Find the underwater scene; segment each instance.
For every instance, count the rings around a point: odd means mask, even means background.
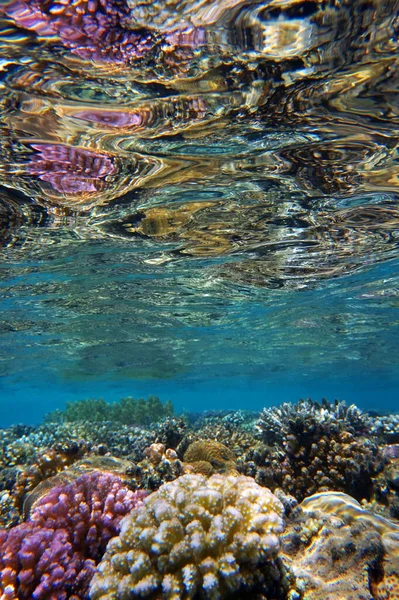
[[[0,0],[0,600],[399,600],[399,0],[39,0]]]

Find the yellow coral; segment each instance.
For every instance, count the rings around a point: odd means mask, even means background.
[[[279,548],[279,535],[283,529],[283,508],[279,500],[268,490],[257,485],[253,479],[242,476],[230,476],[214,475],[208,479],[202,475],[188,474],[162,486],[147,498],[144,505],[127,516],[121,523],[121,534],[109,543],[106,553],[91,584],[90,593],[91,600],[122,600],[136,596],[174,600],[186,600],[194,597],[215,600],[226,597],[244,587],[247,593],[262,577],[262,569],[272,564]]]

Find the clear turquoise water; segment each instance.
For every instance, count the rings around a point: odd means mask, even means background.
[[[397,4],[336,3],[334,9],[321,3],[238,3],[236,8],[223,7],[219,20],[193,4],[171,10],[160,4],[157,19],[132,9],[130,30],[118,25],[124,35],[145,26],[164,46],[150,46],[142,57],[109,55],[109,46],[85,33],[77,50],[68,37],[66,25],[82,30],[81,19],[67,9],[58,20],[35,1],[23,1],[30,18],[22,18],[13,1],[2,4],[2,33],[0,37],[1,83],[0,229],[2,234],[0,284],[0,425],[40,421],[43,415],[73,399],[155,394],[173,401],[177,409],[194,410],[260,407],[303,397],[341,399],[375,410],[397,410],[398,379],[398,187]],[[87,48],[94,52],[92,61],[85,54]],[[50,36],[39,25],[53,28]]]

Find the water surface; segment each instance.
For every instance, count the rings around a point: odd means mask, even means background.
[[[108,399],[148,392],[171,398],[181,408],[261,406],[308,395],[344,398],[365,408],[394,408],[398,381],[397,309],[399,301],[398,256],[398,2],[215,1],[138,3],[113,0],[70,2],[13,0],[0,4],[0,143],[1,316],[0,374],[4,425],[17,420],[34,421],[69,399],[101,395]]]

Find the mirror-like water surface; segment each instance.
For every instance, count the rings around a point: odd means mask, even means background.
[[[386,382],[386,403],[393,404],[398,377],[397,310],[399,300],[398,259],[398,30],[398,2],[276,0],[261,2],[247,0],[139,3],[119,0],[56,1],[10,0],[0,5],[0,105],[1,352],[0,369],[4,403],[25,402],[27,394],[38,395],[51,407],[84,389],[101,390],[102,395],[157,386],[164,382],[190,406],[190,395],[214,381],[214,392],[252,384],[256,401],[291,384],[280,398],[306,393],[306,386],[318,395],[333,393],[372,406],[381,381]],[[237,402],[236,394],[226,392],[226,402]]]

